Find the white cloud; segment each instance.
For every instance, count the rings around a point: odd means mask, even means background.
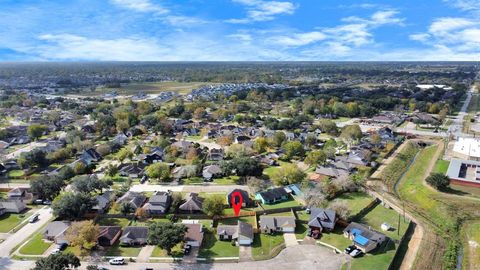
[[[262,21],[269,21],[274,19],[276,15],[280,15],[284,14],[289,15],[294,13],[296,7],[293,3],[285,1],[274,1],[252,0],[232,0],[235,2],[245,5],[247,10],[247,17],[239,19],[232,19],[226,20],[226,22],[239,24],[244,23],[248,23]]]
[[[285,46],[302,46],[306,45],[326,39],[327,37],[324,33],[316,31],[311,31],[313,32],[298,33],[294,34],[291,36],[277,36],[272,38],[272,41],[277,44]]]
[[[478,0],[445,0],[443,1],[449,3],[453,6],[466,11],[473,11],[480,10],[480,1]]]
[[[425,42],[426,41],[430,38],[430,35],[426,33],[419,33],[417,34],[413,34],[409,35],[410,40]]]
[[[112,3],[123,8],[130,9],[139,12],[152,12],[162,14],[168,13],[170,11],[169,10],[157,4],[152,3],[150,0],[111,0],[111,4]]]

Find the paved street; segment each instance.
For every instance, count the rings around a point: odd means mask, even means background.
[[[4,242],[0,243],[0,257],[8,257],[13,248],[14,248],[21,243],[27,239],[35,232],[48,222],[52,218],[52,214],[49,207],[45,207],[36,212],[39,214],[39,220],[34,223],[29,223],[16,232],[9,236]]]

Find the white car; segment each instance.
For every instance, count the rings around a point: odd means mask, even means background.
[[[355,249],[349,253],[350,256],[355,257],[356,257],[362,254],[363,252],[359,249]]]
[[[114,258],[110,260],[109,261],[110,264],[113,265],[121,265],[125,264],[125,262],[124,258],[118,257],[120,258]]]

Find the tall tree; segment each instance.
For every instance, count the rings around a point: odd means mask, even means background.
[[[67,230],[66,234],[66,238],[71,246],[77,246],[84,250],[89,250],[93,249],[96,245],[99,234],[99,226],[95,224],[92,220],[85,220],[87,221],[76,222],[72,223],[70,227]]]
[[[52,254],[47,257],[37,260],[33,269],[34,270],[65,270],[80,267],[80,259],[71,253],[59,253],[57,254]]]
[[[213,195],[215,196],[211,196],[207,197],[203,203],[203,210],[207,215],[212,216],[219,216],[223,214],[225,207],[225,199],[223,196],[217,195]]]
[[[58,217],[69,220],[77,220],[81,218],[98,202],[88,194],[82,193],[74,193],[68,192],[61,195],[54,200],[52,204],[53,214]]]
[[[187,229],[183,224],[174,224],[170,222],[156,222],[149,225],[148,238],[148,242],[151,244],[156,245],[163,249],[167,251],[167,254],[171,255],[171,249],[179,243],[183,241],[186,233]]]

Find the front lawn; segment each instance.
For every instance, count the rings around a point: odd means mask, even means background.
[[[12,170],[8,172],[8,176],[12,178],[16,178],[23,177],[25,174],[23,170]]]
[[[389,266],[395,254],[395,244],[391,241],[385,246],[380,248],[372,254],[364,254],[363,256],[355,258],[352,261],[350,269],[353,270],[360,270],[383,269],[388,269]]]
[[[49,242],[45,242],[42,238],[43,238],[43,234],[41,233],[37,233],[19,250],[20,254],[29,255],[41,255],[53,244]]]
[[[211,258],[218,257],[239,257],[239,249],[237,246],[233,245],[231,241],[220,241],[217,236],[214,230],[210,229],[204,229],[204,236],[202,244],[199,253],[199,257]]]
[[[254,234],[254,240],[252,246],[252,257],[257,260],[262,259],[266,259],[270,258],[271,253],[274,248],[278,247],[284,243],[284,239],[283,234],[279,233],[273,235],[261,233],[262,234]]]
[[[235,185],[239,179],[239,176],[228,176],[220,178],[216,179],[213,179],[213,182],[217,184],[224,185]]]
[[[6,233],[8,232],[17,226],[24,220],[30,216],[30,214],[22,214],[6,213],[0,217],[0,233]]]
[[[322,233],[321,238],[318,240],[333,246],[342,251],[347,247],[352,244],[352,241],[344,236],[343,233],[343,228],[336,226],[334,230],[330,232]]]
[[[112,256],[131,257],[137,257],[142,247],[138,246],[132,247],[126,247],[120,246],[118,241],[106,251],[106,256]]]

